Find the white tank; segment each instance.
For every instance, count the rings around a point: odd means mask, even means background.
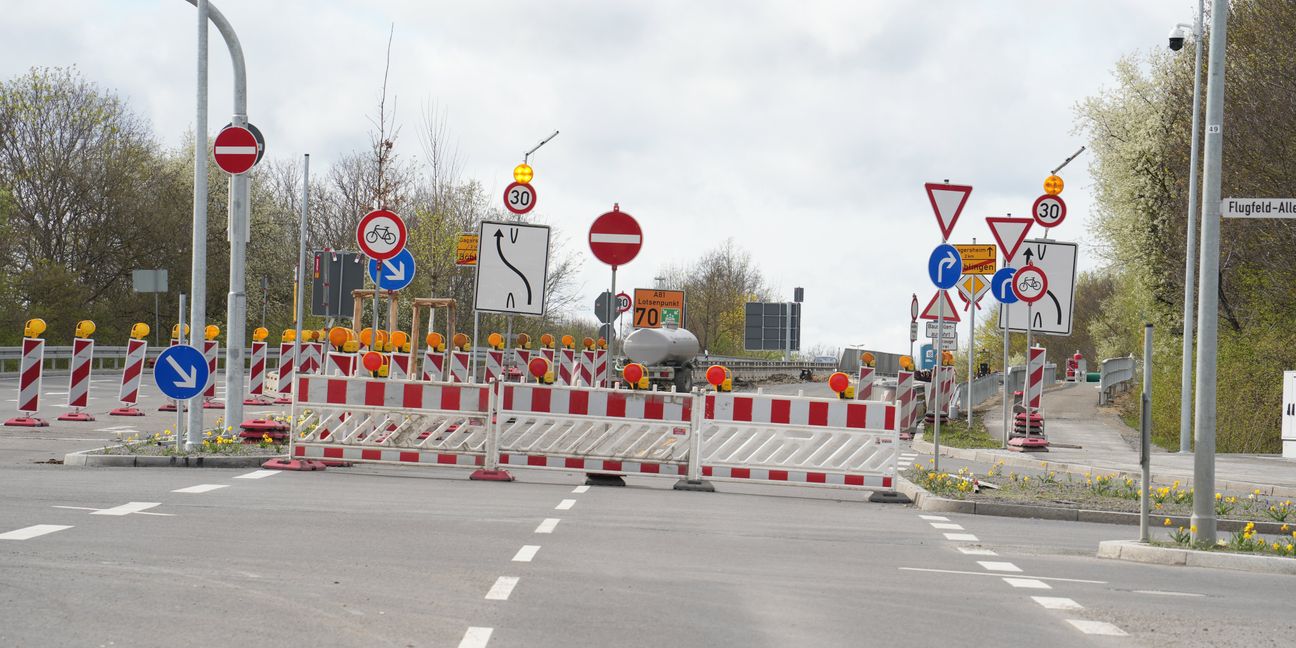
[[[625,355],[633,361],[649,366],[667,364],[688,364],[696,358],[700,349],[699,341],[689,330],[678,328],[637,329],[623,340],[622,349]]]

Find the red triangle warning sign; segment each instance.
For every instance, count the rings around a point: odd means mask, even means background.
[[[972,190],[972,186],[935,183],[925,183],[925,188],[942,234],[943,239],[948,240],[951,233]]]
[[[957,310],[951,300],[947,291],[939,290],[933,297],[927,306],[920,315],[921,319],[934,320],[941,319],[938,316],[939,309],[938,300],[943,300],[944,304],[943,319],[946,321],[959,322],[960,318]]]
[[[1026,237],[1031,225],[1036,221],[1031,218],[989,217],[985,219],[1004,256],[1004,265],[1006,268]]]

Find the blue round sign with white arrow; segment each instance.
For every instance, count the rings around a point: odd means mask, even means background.
[[[404,248],[400,253],[382,263],[382,275],[380,280],[378,276],[378,262],[371,258],[368,267],[369,277],[378,284],[381,290],[394,291],[403,289],[411,283],[414,277],[416,269],[415,261],[408,248]]]
[[[154,368],[154,378],[156,385],[167,397],[177,400],[187,400],[196,396],[203,392],[209,382],[209,370],[207,360],[197,348],[187,345],[178,345],[167,348],[157,357]]]
[[[1010,267],[1006,267],[997,271],[990,280],[991,291],[998,302],[1005,304],[1011,304],[1020,301],[1013,288],[1013,280],[1017,269]]]
[[[936,247],[932,253],[928,265],[930,278],[937,287],[943,290],[954,287],[962,275],[962,259],[958,251],[953,245],[943,244]]]

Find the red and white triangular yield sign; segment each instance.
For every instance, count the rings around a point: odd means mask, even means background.
[[[922,313],[920,317],[927,320],[936,320],[941,319],[939,314],[938,300],[944,299],[944,308],[943,319],[947,321],[959,322],[960,318],[956,309],[946,290],[938,290]]]
[[[1034,219],[1030,218],[988,217],[986,221],[1004,256],[1005,266],[1009,263],[1025,239]]]
[[[944,240],[948,239],[972,190],[972,186],[935,183],[926,183],[924,185]]]

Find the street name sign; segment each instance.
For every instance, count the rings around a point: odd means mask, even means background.
[[[550,231],[549,226],[500,222],[484,221],[479,225],[474,305],[477,311],[536,316],[544,315],[548,259],[549,255]]]
[[[1221,216],[1227,218],[1296,218],[1296,198],[1223,198],[1221,202]]]
[[[941,322],[942,326],[938,329],[936,321],[929,321],[925,323],[926,338],[936,338],[938,330],[942,338],[949,339],[957,337],[957,323],[948,321]]]

